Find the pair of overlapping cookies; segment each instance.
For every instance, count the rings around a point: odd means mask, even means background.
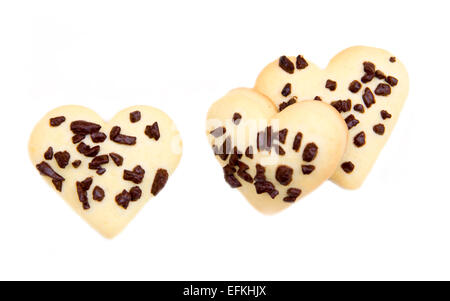
[[[253,89],[241,88],[235,89],[212,105],[208,113],[207,134],[217,159],[223,168],[225,181],[233,188],[237,188],[257,210],[269,214],[277,213],[307,195],[328,179],[345,188],[355,189],[361,186],[394,128],[408,93],[409,82],[407,73],[402,63],[385,50],[367,47],[352,47],[341,52],[332,59],[326,69],[322,70],[302,56],[290,57],[283,56],[266,66],[259,75]]]
[[[259,76],[253,89],[235,89],[211,106],[207,119],[207,134],[216,156],[222,166],[226,182],[233,188],[238,188],[255,208],[264,213],[277,213],[312,191],[329,178],[345,188],[356,188],[361,185],[394,127],[408,92],[408,76],[402,64],[386,51],[367,47],[353,47],[342,52],[334,58],[326,69],[322,70],[302,57],[282,57],[265,68]],[[31,136],[29,150],[32,161],[39,172],[76,212],[105,237],[112,238],[125,227],[149,199],[161,191],[178,165],[181,155],[181,139],[173,121],[162,111],[146,106],[138,106],[125,109],[108,122],[89,109],[78,106],[63,106],[51,111],[37,124]]]

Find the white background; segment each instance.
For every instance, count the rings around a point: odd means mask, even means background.
[[[450,104],[450,59],[448,1],[254,1],[228,1],[53,1],[0,1],[0,100],[1,104],[0,243],[0,280],[327,280],[450,280],[449,116]],[[324,67],[334,54],[352,45],[366,45],[387,49],[403,61],[409,71],[411,83],[410,94],[396,128],[363,187],[355,191],[346,191],[329,182],[287,210],[273,217],[266,217],[254,210],[237,191],[229,189],[213,156],[204,134],[205,116],[210,104],[235,87],[252,86],[257,75],[266,64],[282,55],[302,55]],[[162,109],[176,122],[184,141],[184,152],[180,165],[163,192],[151,200],[124,232],[113,240],[104,239],[79,218],[42,180],[28,159],[27,142],[34,124],[48,111],[63,104],[88,105],[107,119],[123,108],[144,103]]]

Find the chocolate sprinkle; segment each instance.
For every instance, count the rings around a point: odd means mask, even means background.
[[[68,165],[70,158],[70,154],[66,151],[62,152],[58,152],[54,154],[55,160],[56,160],[58,165],[60,168],[64,168]]]
[[[291,91],[291,84],[289,83],[287,83],[282,90],[281,94],[286,97],[289,95],[290,95]]]
[[[371,105],[375,103],[375,99],[373,94],[370,88],[366,87],[363,95],[362,98],[366,107],[369,108],[370,108]]]
[[[391,87],[389,85],[382,83],[381,83],[376,87],[375,92],[375,94],[381,96],[387,96],[391,94]]]
[[[348,161],[343,163],[342,162],[341,167],[344,171],[345,172],[349,174],[350,173],[354,170],[354,164],[350,161]]]
[[[345,121],[348,127],[348,129],[350,129],[355,126],[359,123],[359,120],[356,119],[353,114],[350,115],[345,118]]]
[[[77,181],[76,184],[77,192],[79,200],[82,204],[84,209],[86,210],[90,208],[89,202],[88,201],[87,192],[89,189],[92,183],[92,179],[93,178],[89,177],[87,178],[81,182]]]
[[[101,155],[93,158],[89,165],[88,164],[89,169],[99,169],[101,166],[102,165],[109,163],[109,159],[108,155]]]
[[[346,112],[350,111],[352,103],[350,99],[346,99],[348,100],[340,100],[334,101],[330,103],[339,113]]]
[[[293,97],[286,102],[282,102],[279,106],[279,110],[280,112],[289,106],[296,103],[297,101],[297,97],[295,96]]]
[[[72,166],[75,168],[78,168],[81,164],[82,163],[81,160],[76,160],[72,162]]]
[[[360,82],[356,80],[355,80],[350,83],[348,88],[352,93],[356,93],[360,90],[362,86]]]
[[[115,126],[111,129],[110,136],[110,140],[111,140],[117,143],[127,145],[135,145],[136,143],[136,137],[119,134],[121,133],[121,129],[119,126]]]
[[[160,133],[158,123],[156,122],[154,122],[151,126],[147,125],[145,130],[145,134],[151,139],[156,139],[154,140],[158,141],[160,137]]]
[[[275,177],[280,184],[286,186],[292,181],[293,170],[291,167],[284,165],[279,165],[276,171]]]
[[[331,91],[335,91],[337,87],[337,83],[334,81],[329,79],[326,81],[325,88],[326,88],[330,90]]]
[[[106,169],[101,167],[99,167],[96,172],[98,175],[103,175],[106,171]]]
[[[224,177],[225,181],[229,184],[231,188],[237,188],[242,186],[242,185],[239,181],[234,175],[234,174],[236,171],[234,167],[232,165],[228,164],[223,167]]]
[[[397,85],[398,84],[398,80],[395,77],[389,76],[386,79],[386,81],[389,85],[393,87]]]
[[[284,202],[286,202],[290,203],[295,202],[295,201],[301,193],[302,191],[300,189],[294,188],[289,188],[287,191],[287,196],[284,198],[283,199]]]
[[[365,112],[364,106],[360,104],[356,104],[353,108],[354,110],[358,112],[363,113]]]
[[[131,201],[136,201],[140,199],[142,195],[142,190],[137,186],[135,186],[130,189]]]
[[[154,178],[153,185],[152,183],[151,193],[155,196],[163,189],[167,182],[169,175],[166,169],[158,169]]]
[[[43,161],[42,162],[36,165],[36,167],[42,176],[43,175],[44,175],[51,178],[53,183],[55,187],[58,191],[61,191],[62,185],[61,183],[66,180],[64,178],[53,170],[49,164]]]
[[[375,76],[374,72],[373,74],[366,74],[362,77],[361,78],[361,82],[363,83],[367,83],[371,81]]]
[[[145,170],[139,165],[137,165],[132,171],[126,170],[124,170],[123,177],[123,179],[127,181],[131,181],[136,184],[140,184],[142,181],[145,175]]]
[[[294,64],[285,56],[281,56],[279,59],[279,67],[280,67],[286,72],[290,74],[293,74],[295,69]]]
[[[376,69],[374,64],[371,62],[365,62],[363,63],[364,71],[367,74],[373,74],[375,73],[375,69]]]
[[[85,139],[85,135],[79,134],[77,134],[73,136],[72,139],[73,144],[77,144],[83,140]]]
[[[64,121],[65,123],[66,118],[63,116],[58,116],[60,117],[55,117],[50,119],[50,126],[55,127],[56,127],[63,123]]]
[[[288,129],[283,129],[278,132],[278,141],[283,144],[285,143],[288,131]]]
[[[359,147],[363,146],[365,143],[365,135],[364,131],[359,132],[354,138],[353,141],[356,146]]]
[[[70,128],[71,130],[74,134],[87,135],[97,132],[101,129],[101,126],[97,124],[81,120],[79,120],[71,123]]]
[[[61,192],[62,188],[62,181],[52,180],[52,182],[56,190]]]
[[[388,112],[386,110],[382,110],[381,109],[380,114],[383,120],[387,119],[392,117],[392,115]]]
[[[130,113],[130,121],[133,123],[135,123],[141,120],[141,112],[139,111],[135,111]]]
[[[315,166],[313,165],[302,165],[301,168],[302,168],[302,172],[304,175],[308,175],[312,173],[315,169]]]
[[[210,130],[210,134],[217,138],[225,134],[226,132],[226,128],[224,127],[219,127],[215,129],[211,131]]]
[[[380,124],[375,125],[373,126],[373,130],[376,134],[381,135],[383,135],[385,131],[385,127],[384,125],[380,123]]]
[[[301,132],[298,132],[295,137],[293,143],[293,147],[292,147],[294,151],[298,152],[300,148],[303,135]]]
[[[228,157],[229,154],[231,150],[231,138],[232,137],[228,136],[227,137],[223,142],[222,146],[219,149],[219,157],[223,160],[225,161]]]
[[[296,59],[296,68],[300,70],[303,69],[305,69],[308,65],[307,61],[306,61],[302,55],[298,55]]]
[[[77,147],[77,149],[79,152],[87,157],[96,157],[100,150],[100,146],[98,146],[98,145],[91,148],[90,146],[85,144],[86,143],[81,142]]]
[[[123,162],[123,158],[122,156],[118,154],[113,152],[114,153],[110,153],[109,155],[113,161],[116,165],[117,166],[122,166]]]
[[[50,146],[44,154],[44,158],[47,160],[52,160],[53,158],[53,148],[51,147]]]
[[[305,147],[302,157],[305,162],[309,162],[313,161],[316,157],[318,152],[318,148],[316,144],[314,143],[308,143]]]
[[[278,190],[276,190],[274,185],[270,182],[266,180],[265,173],[265,168],[259,164],[256,164],[256,170],[257,172],[254,178],[254,185],[256,189],[257,194],[268,193],[271,197],[273,199],[279,194]]]
[[[386,76],[382,71],[378,70],[376,70],[375,75],[376,78],[381,79],[385,79],[386,77]]]
[[[131,194],[124,189],[120,194],[116,195],[115,200],[117,204],[125,209],[127,209],[129,204],[132,199],[132,198]]]
[[[240,122],[242,118],[242,116],[238,113],[237,112],[233,114],[232,120],[235,125],[239,125]]]
[[[94,143],[101,143],[105,141],[107,137],[106,134],[105,134],[101,132],[96,132],[91,134],[91,138]]]
[[[246,157],[251,158],[249,159],[253,159],[253,148],[254,147],[250,146],[245,150],[245,153]]]
[[[105,194],[104,190],[100,187],[99,186],[95,186],[93,190],[93,199],[96,201],[100,202],[104,199],[105,195]]]

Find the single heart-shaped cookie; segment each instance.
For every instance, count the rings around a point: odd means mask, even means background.
[[[181,139],[173,121],[163,111],[147,106],[137,106],[126,109],[117,114],[111,121],[107,122],[90,109],[79,106],[64,106],[52,110],[37,124],[32,133],[29,144],[29,151],[32,162],[45,179],[80,216],[105,237],[111,238],[118,234],[134,217],[150,197],[157,195],[165,185],[169,177],[175,171],[181,156]]]
[[[384,50],[370,47],[357,46],[344,50],[332,59],[326,69],[321,69],[300,55],[296,57],[281,57],[264,68],[257,79],[255,86],[257,90],[271,99],[280,111],[292,104],[302,100],[321,100],[334,106],[342,115],[350,132],[346,151],[336,171],[331,180],[342,187],[352,189],[358,188],[367,176],[394,127],[407,96],[409,87],[409,81],[407,72],[403,64],[388,52]]]
[[[333,174],[344,152],[347,140],[347,127],[343,119],[333,107],[323,102],[307,101],[296,104],[280,112],[268,98],[253,89],[240,88],[233,90],[212,105],[207,116],[207,135],[217,159],[223,168],[225,181],[233,188],[237,188],[257,210],[267,214],[272,214],[280,211],[315,189]]]

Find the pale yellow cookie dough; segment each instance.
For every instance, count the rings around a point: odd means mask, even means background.
[[[350,126],[357,121],[351,121],[351,114],[359,123],[350,128],[347,149],[336,171],[331,180],[342,187],[352,189],[358,188],[366,178],[379,154],[393,130],[407,96],[409,87],[408,73],[402,63],[387,51],[375,48],[359,46],[349,48],[336,55],[330,62],[326,69],[320,69],[311,62],[300,57],[294,57],[284,58],[281,63],[286,70],[280,67],[280,60],[276,60],[265,67],[256,80],[255,89],[269,97],[277,107],[296,96],[297,101],[311,100],[317,97],[330,104],[339,100],[351,100],[350,110],[341,113]],[[361,79],[367,73],[366,80],[371,78],[371,65],[366,65],[368,73],[364,71],[364,62],[371,62],[375,67],[374,71],[381,70],[368,83],[363,83]],[[368,107],[364,102],[362,97],[367,88],[371,90],[376,102]],[[365,144],[358,147],[354,142],[355,137],[363,131],[365,136]],[[349,91],[349,86],[355,79],[361,84],[361,88],[355,93]],[[385,96],[374,93],[380,85],[379,92],[390,90],[390,94]],[[290,92],[287,96],[287,87],[284,91],[285,96],[281,93],[288,83],[290,86]],[[326,88],[328,79],[337,83],[334,92],[332,81]],[[382,75],[394,77],[387,80]],[[357,110],[363,107],[364,113]],[[339,107],[339,102],[333,104]],[[361,105],[355,109],[354,105]],[[297,58],[299,62],[297,67]],[[285,59],[289,59],[290,63]]]
[[[241,88],[233,90],[212,105],[207,116],[207,135],[210,143],[215,151],[217,160],[224,169],[224,176],[226,180],[232,187],[241,185],[238,189],[258,211],[268,214],[273,214],[279,212],[315,189],[333,174],[344,152],[348,133],[346,125],[341,117],[334,108],[325,103],[313,101],[307,101],[296,104],[279,113],[273,103],[266,97],[252,89]],[[301,142],[297,143],[298,149],[294,151],[294,141],[299,132],[302,136]],[[264,176],[258,175],[257,168],[258,164],[265,168]],[[222,152],[224,142],[229,138],[230,143],[227,152]],[[257,186],[261,188],[267,185],[270,191],[257,193]],[[246,151],[249,146],[253,148],[253,158],[249,157]],[[257,145],[258,133],[265,138],[260,140],[260,152]],[[285,140],[276,132],[284,132]],[[269,135],[260,132],[272,133],[271,138],[267,139]],[[272,130],[265,131],[269,126]]]
[[[147,106],[137,106],[128,108],[120,112],[111,121],[106,122],[98,115],[90,109],[79,106],[64,106],[55,109],[45,115],[33,130],[29,143],[29,152],[33,165],[47,164],[58,174],[63,178],[60,195],[77,213],[102,235],[108,238],[114,237],[130,222],[149,199],[159,192],[157,188],[161,189],[164,185],[165,170],[170,178],[178,164],[181,156],[181,139],[173,121],[163,111]],[[94,143],[90,135],[86,135],[82,141],[76,144],[71,141],[74,133],[71,129],[71,123],[78,120],[87,121],[101,126],[100,132],[107,135],[105,142]],[[93,147],[97,145],[101,147],[97,156],[108,155],[109,162],[100,166],[106,170],[102,175],[97,174],[97,170],[89,169],[89,163],[95,158],[85,156],[76,149],[82,143]],[[142,193],[138,200],[127,202],[121,207],[116,201],[116,196],[125,189],[128,193],[135,186],[139,187]],[[113,126],[119,126],[121,130],[120,134],[137,137],[135,145],[120,144],[111,140],[110,133]],[[84,208],[78,195],[76,181],[80,182],[92,176],[92,183],[86,192],[88,208]],[[146,172],[140,184],[128,180],[124,180],[124,170],[132,171],[138,164]],[[56,159],[56,152],[67,152],[71,155],[67,165],[62,169]],[[104,192],[104,200],[98,201],[93,199],[93,191],[96,186],[100,187]],[[159,138],[145,134],[147,126],[155,130],[151,133],[158,132],[155,127],[151,127],[156,121],[159,129]],[[112,159],[109,153],[115,153],[123,157],[123,163],[119,167]],[[63,116],[66,120],[57,126],[50,126],[50,119]],[[141,120],[133,123],[130,119],[130,112],[140,111]],[[44,155],[50,146],[53,150],[53,158],[46,160]],[[55,191],[58,185],[54,185],[50,177],[43,175],[44,178]],[[161,170],[159,179],[163,183],[153,184],[157,170]],[[43,204],[43,209],[48,210],[49,204]],[[82,162],[76,169],[77,159]],[[35,173],[39,174],[35,167]]]

